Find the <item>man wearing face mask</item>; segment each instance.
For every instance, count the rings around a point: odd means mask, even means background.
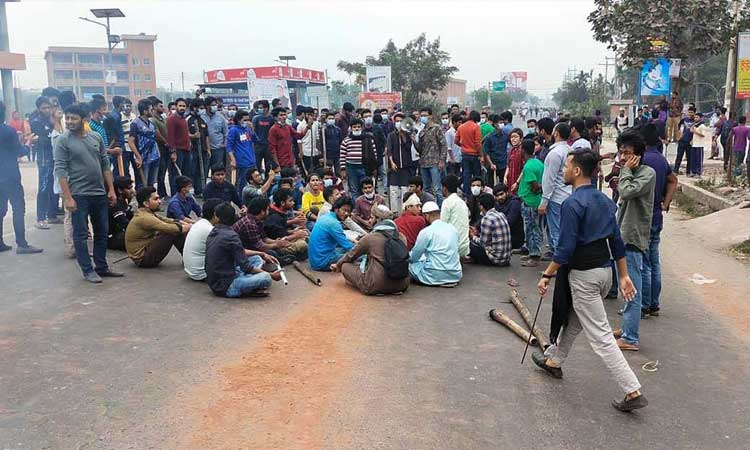
[[[371,115],[372,124],[370,129],[370,131],[374,139],[377,163],[377,168],[372,176],[375,181],[376,191],[379,193],[385,194],[386,190],[386,180],[384,159],[386,140],[386,135],[383,126],[383,121],[381,116],[378,114],[376,115]],[[368,118],[365,116],[365,131],[368,131],[367,126]]]
[[[526,139],[533,139],[537,136],[537,132],[536,130],[537,126],[537,122],[536,119],[528,119],[526,123],[527,123],[527,133],[524,137],[524,141]]]
[[[345,164],[348,182],[349,192],[352,198],[357,198],[362,194],[361,187],[361,182],[374,167],[369,167],[368,160],[375,160],[374,138],[369,134],[362,134],[363,122],[358,119],[354,119],[351,123],[351,133],[342,142],[340,149],[340,163]]]
[[[218,113],[218,101],[215,97],[207,96],[205,102],[207,109],[206,113],[202,115],[202,119],[206,122],[208,129],[208,137],[210,148],[210,167],[219,164],[226,166],[225,156],[226,142],[228,134],[228,126],[226,121],[222,115]]]
[[[334,168],[336,174],[340,172],[340,147],[342,139],[342,132],[339,127],[335,125],[335,114],[331,112],[327,112],[325,118],[325,126],[321,132],[325,134],[319,140],[321,147],[326,146],[323,150],[325,153],[326,166]]]
[[[200,197],[202,195],[208,173],[210,156],[208,152],[209,146],[207,136],[207,125],[200,116],[200,109],[205,110],[205,106],[202,100],[198,99],[194,99],[189,102],[189,113],[187,117],[188,130],[191,141],[191,161],[192,165],[187,175],[198,181],[195,187],[196,196]]]
[[[271,167],[273,161],[269,152],[268,133],[274,122],[269,105],[268,100],[261,100],[257,102],[256,114],[252,120],[253,128],[258,138],[258,142],[255,146],[256,158],[256,164],[259,170],[268,171]]]
[[[422,177],[428,191],[432,193],[435,197],[439,206],[442,204],[443,198],[441,186],[441,173],[444,169],[448,151],[445,137],[440,127],[433,121],[432,108],[426,107],[420,110],[420,122],[423,126],[415,143],[420,157],[419,161]]]
[[[306,128],[299,132],[292,127],[287,122],[287,109],[278,107],[273,109],[271,114],[275,121],[274,125],[270,129],[268,135],[270,154],[273,159],[271,162],[271,168],[281,167],[282,168],[295,168],[295,159],[292,148],[292,140],[301,139],[304,135]]]
[[[247,182],[246,175],[249,170],[256,167],[256,163],[254,145],[258,142],[258,138],[252,128],[249,113],[244,110],[240,110],[234,116],[234,123],[229,132],[227,139],[227,151],[230,162],[230,170],[236,170],[236,187],[238,194],[241,194],[243,189]]]
[[[180,98],[175,101],[176,112],[170,115],[166,121],[167,131],[167,140],[171,161],[176,164],[182,174],[189,174],[192,167],[192,159],[190,135],[188,124],[186,119],[187,103],[184,98]],[[170,191],[176,192],[175,179],[175,174],[170,172]]]
[[[238,110],[238,106],[234,104],[230,104],[224,111],[225,118],[226,118],[229,123],[233,123],[234,118]]]
[[[409,136],[409,133],[401,129],[401,122],[405,116],[400,112],[394,115],[395,126],[395,130],[389,134],[386,145],[386,156],[389,168],[388,177],[390,204],[392,210],[400,210],[403,197],[409,190],[410,178],[415,175],[418,163],[413,159],[411,150],[412,142]]]
[[[174,177],[172,164],[169,155],[167,137],[166,116],[164,104],[161,100],[154,96],[151,96],[147,98],[153,104],[153,112],[149,119],[156,129],[156,140],[158,147],[160,156],[157,177],[157,191],[160,197],[164,198],[168,197],[165,179],[169,171],[170,177]]]
[[[181,222],[194,223],[190,216],[190,212],[194,212],[199,219],[201,215],[201,207],[198,205],[193,196],[193,182],[189,177],[183,176],[178,176],[176,180],[176,192],[169,202],[167,212],[167,217]]]

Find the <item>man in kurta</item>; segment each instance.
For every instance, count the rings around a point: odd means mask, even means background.
[[[422,212],[429,225],[420,232],[413,248],[410,253],[410,259],[409,270],[412,278],[423,285],[453,287],[462,279],[462,270],[459,257],[459,239],[455,229],[452,225],[442,221],[439,206],[434,202],[427,202],[423,205]]]

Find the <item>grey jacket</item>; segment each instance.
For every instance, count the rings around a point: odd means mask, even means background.
[[[622,238],[625,243],[636,247],[643,252],[648,251],[649,247],[651,224],[653,216],[654,193],[656,182],[656,174],[653,168],[642,164],[633,171],[625,166],[621,168],[618,190],[620,197],[620,202],[617,214],[617,221],[620,227]]]

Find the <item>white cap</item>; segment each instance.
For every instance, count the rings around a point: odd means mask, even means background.
[[[403,204],[403,208],[405,209],[410,206],[417,206],[421,205],[421,201],[417,195],[413,194],[409,196],[409,197]]]
[[[429,213],[436,212],[440,211],[440,209],[436,202],[430,201],[424,203],[422,207],[422,213],[424,214]]]
[[[391,219],[393,215],[391,211],[387,206],[382,204],[379,204],[374,206],[371,210],[372,215],[381,220],[386,219]]]

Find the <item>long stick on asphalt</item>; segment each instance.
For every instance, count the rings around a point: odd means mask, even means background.
[[[516,289],[511,290],[510,298],[511,302],[519,312],[527,326],[529,326],[532,334],[536,337],[540,348],[544,351],[549,344],[546,338],[539,328],[533,325],[532,326],[533,320],[530,312],[524,303]]]
[[[543,296],[540,296],[540,297],[537,309],[534,318],[533,322],[531,326],[531,330],[533,330],[535,326],[541,306],[543,298]],[[522,357],[521,364],[522,365],[523,365],[530,343],[531,343],[533,334],[529,332],[529,338],[526,344],[524,352]]]

